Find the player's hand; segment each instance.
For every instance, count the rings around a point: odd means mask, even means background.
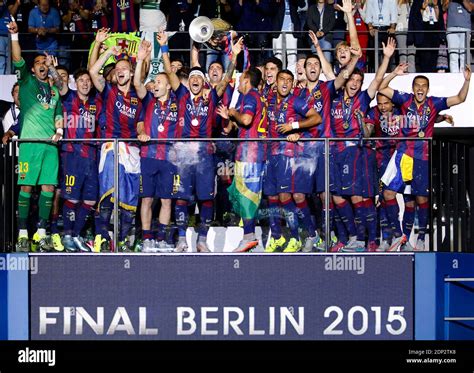
[[[138,140],[141,142],[146,142],[150,141],[150,136],[145,134],[142,134],[138,135]]]
[[[156,39],[160,46],[167,45],[168,40],[168,36],[166,32],[165,31],[161,31],[156,34]]]
[[[109,51],[113,54],[111,55],[118,56],[122,54],[122,50],[119,46],[113,45],[115,46],[111,46],[108,50]]]
[[[452,125],[450,126],[454,126],[454,120],[453,116],[452,116],[448,114],[443,114],[443,119],[448,123]]]
[[[108,34],[110,30],[109,28],[102,28],[98,30],[96,35],[95,40],[98,43],[103,43],[109,36],[109,34]]]
[[[318,38],[317,37],[315,33],[311,30],[309,32],[309,36],[311,40],[312,41],[315,48],[317,48],[319,44]]]
[[[151,54],[152,46],[150,42],[146,40],[142,40],[139,46],[137,53],[137,60],[144,60],[148,57],[147,56]]]
[[[471,69],[469,65],[466,65],[463,72],[464,77],[466,81],[469,81],[471,77]]]
[[[243,41],[243,37],[240,37],[235,44],[232,40],[231,38],[232,55],[234,59],[243,49],[244,45]]]
[[[53,67],[53,62],[52,55],[50,55],[45,51],[44,53],[46,57],[45,64],[47,68],[48,66],[48,70],[52,65]]]
[[[300,139],[301,135],[297,133],[293,134],[291,134],[287,136],[287,141],[295,143]]]
[[[390,37],[389,37],[386,45],[382,42],[384,56],[389,57],[389,58],[394,54],[396,47],[396,42],[394,38]]]
[[[7,144],[13,136],[12,137],[12,133],[11,131],[7,131],[3,136],[2,139],[2,143],[3,145],[7,145]]]
[[[394,69],[393,73],[397,75],[397,76],[406,75],[409,65],[406,61],[405,63],[401,63]]]
[[[224,105],[220,104],[222,105],[219,105],[216,111],[216,113],[222,117],[224,119],[229,119],[230,109],[229,109]]]
[[[53,135],[52,138],[51,137],[53,143],[56,143],[62,139],[62,135],[57,133]]]
[[[284,124],[277,125],[276,130],[277,128],[277,132],[280,133],[284,134],[292,131],[293,129],[292,125],[288,123],[284,123]]]
[[[363,54],[361,48],[355,47],[350,47],[350,50],[351,54],[359,59],[361,58]]]
[[[7,26],[8,29],[11,34],[15,34],[18,33],[18,27],[15,21],[12,21],[8,23]]]
[[[344,4],[341,6],[338,4],[335,5],[336,9],[344,12],[345,13],[351,13],[353,9],[352,2],[351,0],[343,0],[342,4]]]

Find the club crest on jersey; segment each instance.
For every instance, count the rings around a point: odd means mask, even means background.
[[[170,111],[174,112],[177,111],[177,105],[176,103],[172,103],[170,106]]]
[[[89,107],[89,111],[91,114],[95,114],[97,109],[96,110],[96,105],[90,105]]]
[[[287,102],[285,103],[284,104],[282,108],[282,111],[286,111],[288,107],[288,103]]]
[[[320,90],[318,88],[318,90],[314,92],[313,97],[316,99],[320,99],[322,95]]]
[[[134,105],[138,105],[138,99],[135,97],[131,97],[131,104]]]

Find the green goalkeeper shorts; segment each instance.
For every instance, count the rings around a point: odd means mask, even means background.
[[[40,143],[21,143],[19,149],[18,172],[18,185],[57,185],[58,181],[59,158],[58,153],[58,146]]]

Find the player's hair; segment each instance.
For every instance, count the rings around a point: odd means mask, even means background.
[[[301,59],[305,59],[309,56],[305,53],[298,53],[297,56],[297,61]]]
[[[357,75],[361,76],[362,80],[363,83],[364,79],[364,72],[360,69],[356,67],[353,71],[351,75],[350,74],[351,78],[353,75]]]
[[[304,63],[304,68],[306,68],[308,59],[314,59],[318,60],[318,61],[320,65],[321,66],[322,66],[321,61],[318,55],[314,54],[310,54],[312,55],[307,56]]]
[[[285,70],[280,70],[277,74],[276,79],[278,79],[281,74],[285,74],[290,75],[293,80],[294,80],[294,76],[292,72],[290,70],[284,69]]]
[[[189,72],[190,72],[188,67],[186,66],[184,66],[176,72],[176,74],[178,77],[180,81],[185,80],[189,78]]]
[[[69,72],[66,66],[62,65],[59,65],[55,67],[56,70],[59,71],[57,70],[62,70],[67,71],[65,72],[69,74]]]
[[[112,70],[113,71],[115,67],[115,63],[111,63],[107,65],[103,68],[103,76],[105,80],[109,74]]]
[[[262,74],[260,70],[256,68],[252,67],[245,71],[244,70],[245,77],[249,78],[250,83],[253,88],[257,88],[262,79]]]
[[[19,83],[17,82],[16,81],[12,87],[11,92],[12,97],[13,95],[13,93],[16,87],[19,86]]]
[[[219,65],[222,69],[224,72],[225,70],[225,69],[222,63],[221,62],[216,60],[217,61],[212,62],[209,66],[208,70],[209,72],[210,67],[215,64]]]
[[[390,97],[389,97],[386,95],[380,92],[377,92],[376,97],[377,99],[380,95],[380,97],[384,97],[390,100],[391,101]]]
[[[168,75],[164,72],[159,72],[156,76],[156,77],[161,75],[162,76],[166,77],[166,78],[169,84],[170,81]]]
[[[281,60],[278,58],[273,56],[268,58],[264,61],[264,65],[265,67],[268,63],[272,63],[276,65],[278,70],[278,71],[282,70],[283,66],[283,64]]]
[[[86,74],[90,76],[90,74],[88,70],[84,68],[79,68],[79,69],[75,71],[73,75],[74,79],[75,80],[76,80],[83,75],[87,75]]]
[[[170,58],[170,65],[173,62],[180,62],[183,66],[185,65],[182,59],[178,57],[173,57],[175,58]]]
[[[429,78],[423,75],[418,75],[416,76],[415,76],[412,82],[412,89],[414,85],[416,79],[423,79],[427,82],[428,86],[429,89],[430,83]]]
[[[336,43],[335,51],[337,52],[338,49],[342,47],[347,48],[351,47],[350,46],[350,44],[348,42],[344,41],[340,41],[337,45]]]
[[[130,60],[127,55],[126,57],[123,57],[119,59],[115,62],[115,67],[119,62],[124,61],[128,62],[128,65],[129,63],[131,69],[133,69],[133,65],[131,60]]]

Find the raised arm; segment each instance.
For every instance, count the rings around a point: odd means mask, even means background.
[[[465,80],[458,94],[447,98],[447,106],[449,107],[463,103],[466,99],[468,94],[470,82],[471,75],[471,71],[470,66],[466,65],[463,73],[464,75]]]
[[[117,46],[112,46],[104,52],[90,69],[89,72],[93,83],[98,92],[103,92],[105,85],[105,80],[100,73],[100,71],[105,62],[113,55],[117,56],[121,54],[121,49]]]
[[[394,52],[395,51],[396,43],[394,38],[389,37],[386,45],[382,42],[384,56],[381,64],[379,67],[373,80],[368,87],[367,92],[370,98],[374,98],[377,91],[383,79],[389,64],[390,59]],[[392,97],[386,96],[390,98]]]
[[[100,51],[101,46],[104,41],[109,37],[108,32],[111,30],[107,28],[102,28],[97,31],[95,39],[95,42],[89,59],[88,66],[87,68],[90,69],[97,61],[99,57]]]
[[[136,90],[139,98],[142,99],[147,95],[147,91],[143,83],[142,76],[142,68],[145,60],[151,53],[152,47],[150,41],[142,40],[140,44],[138,49],[137,56],[135,71],[133,83]]]
[[[191,54],[191,67],[201,67],[200,63],[199,62],[199,53],[200,49],[198,47],[197,43],[193,43],[192,45]]]
[[[61,96],[62,96],[66,95],[69,89],[68,84],[64,84],[63,80],[59,74],[56,69],[56,66],[58,66],[57,58],[54,56],[50,55],[45,52],[46,58],[46,66],[48,67],[49,73],[52,79],[54,84],[58,89]]]
[[[216,90],[218,97],[222,96],[227,86],[232,79],[235,68],[237,62],[237,58],[238,54],[242,51],[243,47],[243,36],[236,41],[235,45],[231,39],[232,53],[232,57],[231,62],[227,68],[226,73],[221,82],[216,86]]]
[[[394,91],[393,89],[389,87],[389,84],[395,77],[407,74],[407,70],[409,65],[408,63],[400,63],[397,67],[382,80],[382,82],[379,87],[379,93],[380,93],[387,97],[391,99],[393,97]]]
[[[175,91],[177,90],[180,84],[180,81],[177,75],[173,72],[171,68],[171,64],[169,56],[169,51],[167,43],[168,39],[167,33],[164,31],[160,31],[162,32],[157,33],[156,40],[160,45],[163,58],[164,70],[168,76],[172,90]]]
[[[22,58],[21,53],[21,49],[18,38],[18,28],[16,22],[13,21],[9,23],[8,22],[7,27],[11,35],[12,47],[12,58],[13,62],[19,62]]]
[[[351,0],[343,0],[342,3],[343,3],[342,7],[338,4],[336,4],[336,6],[339,10],[344,12],[346,16],[347,20],[350,39],[350,43],[351,47],[358,49],[361,49],[359,41],[356,27],[354,19],[352,13],[353,8]]]
[[[332,65],[328,62],[324,55],[323,51],[314,32],[310,29],[309,34],[309,35],[311,39],[316,50],[316,52],[321,62],[321,69],[327,80],[334,80],[336,77],[332,69]]]

